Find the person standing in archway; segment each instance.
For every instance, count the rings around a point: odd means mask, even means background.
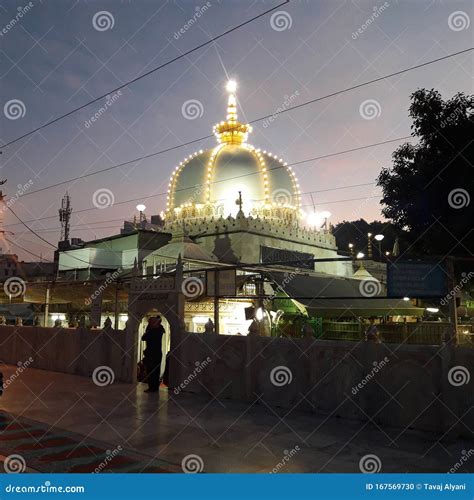
[[[144,352],[144,362],[146,370],[146,380],[149,387],[145,392],[155,392],[159,391],[162,354],[162,339],[165,332],[160,315],[149,319],[145,333],[141,340],[146,342],[146,348]]]

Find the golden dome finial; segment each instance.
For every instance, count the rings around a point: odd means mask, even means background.
[[[227,112],[226,121],[215,125],[213,131],[217,138],[219,143],[236,144],[241,144],[246,141],[248,134],[252,129],[250,125],[238,122],[237,117],[237,102],[235,93],[237,89],[237,84],[235,80],[229,80],[226,85],[226,89],[229,93],[227,108]]]
[[[237,87],[237,83],[233,80],[229,80],[226,85],[226,89],[229,93],[227,111],[227,120],[233,122],[237,122],[237,103],[235,94]]]

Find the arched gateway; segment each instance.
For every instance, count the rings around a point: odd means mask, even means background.
[[[127,376],[127,381],[133,383],[137,381],[137,356],[139,329],[140,323],[147,313],[152,310],[158,310],[166,319],[170,326],[170,359],[169,386],[173,388],[180,379],[180,348],[184,331],[184,308],[185,298],[182,292],[183,272],[181,257],[179,257],[177,262],[175,271],[158,277],[147,277],[139,274],[139,269],[135,266],[133,279],[129,283],[128,306],[128,318],[126,330],[127,334],[127,351],[130,355],[131,361],[128,365]]]

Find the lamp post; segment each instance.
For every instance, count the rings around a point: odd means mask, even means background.
[[[140,223],[147,219],[144,213],[146,206],[143,204],[138,204],[136,207],[136,208],[139,212],[139,221]]]
[[[377,239],[378,244],[379,256],[381,257],[382,254],[381,249],[381,243],[384,238],[384,235],[382,234],[378,234],[374,237],[376,241]]]
[[[368,249],[368,258],[371,259],[372,259],[372,233],[369,232],[367,235],[368,239],[368,245],[367,243]]]

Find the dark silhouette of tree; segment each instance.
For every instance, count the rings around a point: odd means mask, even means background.
[[[443,256],[447,255],[472,256],[474,235],[473,231],[474,179],[474,97],[459,93],[445,102],[438,91],[420,89],[413,93],[409,113],[413,121],[412,128],[413,134],[418,140],[418,145],[402,144],[393,154],[393,165],[382,170],[376,182],[383,189],[382,214],[398,227],[403,229],[410,242],[409,253]]]
[[[374,236],[378,234],[383,234],[384,238],[381,243],[380,247],[383,257],[386,251],[392,252],[396,238],[398,238],[400,250],[402,253],[409,245],[404,231],[393,224],[387,222],[377,221],[368,222],[363,219],[353,221],[343,221],[335,225],[333,229],[333,233],[340,253],[344,252],[348,254],[350,242],[354,245],[354,253],[362,252],[367,255],[367,247],[368,241],[367,234],[370,233]],[[373,258],[380,259],[378,241],[372,239]]]

